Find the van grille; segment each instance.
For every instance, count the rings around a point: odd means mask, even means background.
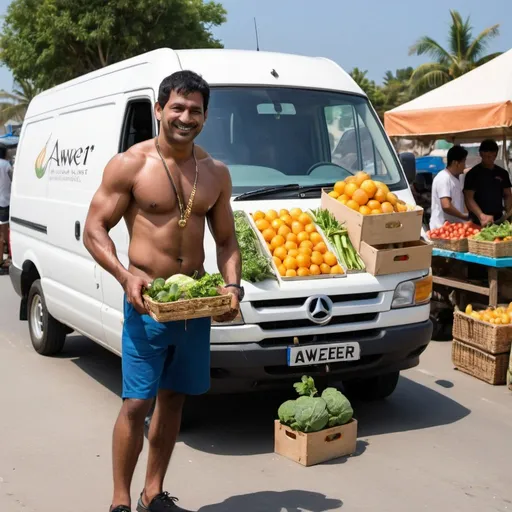
[[[301,344],[314,343],[336,342],[353,341],[364,341],[368,339],[375,339],[380,335],[381,331],[378,329],[369,329],[371,330],[344,332],[346,333],[325,333],[313,335],[297,335]],[[260,341],[258,344],[264,347],[289,346],[293,344],[293,336],[285,336],[287,337],[267,338]]]
[[[297,297],[299,298],[278,299],[260,300],[251,302],[252,307],[256,309],[271,308],[275,307],[302,306],[306,301],[308,297]],[[373,293],[366,293],[350,294],[329,296],[334,304],[339,303],[354,302],[377,299],[379,295],[378,291]]]
[[[319,327],[319,325],[307,319],[297,319],[295,320],[274,321],[268,322],[261,322],[259,325],[262,330],[296,329],[306,327]],[[359,314],[344,316],[334,316],[329,323],[324,325],[338,325],[363,322],[369,322],[374,321],[377,317],[379,313],[367,313],[363,314]]]

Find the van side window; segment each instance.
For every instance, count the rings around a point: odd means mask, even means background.
[[[152,138],[154,134],[153,107],[150,101],[141,99],[130,102],[127,107],[120,146],[120,152],[126,151],[133,145]]]

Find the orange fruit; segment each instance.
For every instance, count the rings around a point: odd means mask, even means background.
[[[322,255],[326,253],[327,251],[327,247],[325,243],[323,242],[321,242],[319,243],[313,247],[313,251],[316,251],[321,253]]]
[[[371,215],[378,215],[383,213],[381,208],[376,208],[378,209],[372,209],[371,211]]]
[[[336,265],[332,267],[331,268],[331,274],[343,274],[344,272],[341,266],[340,265]]]
[[[288,251],[287,254],[288,257],[296,258],[299,254],[299,250],[297,249],[292,249]]]
[[[377,188],[381,190],[387,195],[388,192],[389,194],[389,189],[387,185],[382,182],[378,181],[375,181],[375,186],[376,184]]]
[[[277,234],[286,237],[290,232],[291,234],[291,229],[286,225],[283,222],[283,225],[279,227],[278,231],[277,229]],[[380,208],[380,203],[379,206]]]
[[[282,263],[278,268],[278,271],[281,276],[285,276],[286,274],[287,269],[286,268]]]
[[[323,256],[324,262],[331,267],[337,264],[337,259],[335,255],[331,252],[327,251]]]
[[[354,176],[350,176],[348,177],[344,180],[346,184],[346,185],[350,183],[356,183],[356,177]]]
[[[359,203],[354,200],[350,199],[352,200],[347,201],[346,206],[356,211],[359,211],[359,207],[360,207]]]
[[[299,267],[299,268],[297,271],[297,275],[301,277],[305,277],[310,275],[310,272],[308,268],[304,267]]]
[[[316,226],[312,223],[310,223],[305,225],[305,230],[308,234],[312,234],[312,233],[316,232]]]
[[[359,213],[363,215],[370,215],[371,213],[371,209],[367,206],[364,205],[359,208]]]
[[[320,266],[321,273],[324,274],[330,274],[331,272],[331,267],[325,263],[322,263]]]
[[[278,217],[278,212],[272,209],[268,211],[267,210],[265,217],[265,218],[271,222],[271,221],[277,219]]]
[[[398,200],[397,196],[393,193],[389,192],[386,197],[387,198],[387,202],[391,203],[394,207],[397,204]]]
[[[298,267],[297,262],[295,258],[291,257],[288,256],[283,262],[283,265],[288,269],[292,269],[294,270]]]
[[[297,275],[297,274],[296,270],[292,269],[288,269],[286,272],[286,277],[296,277]]]
[[[279,213],[279,216],[280,218],[285,215],[289,215],[289,214],[288,210],[284,209],[281,209]]]
[[[321,242],[323,242],[323,239],[319,232],[315,232],[310,234],[310,241],[315,245]]]
[[[280,227],[284,225],[284,221],[283,221],[280,219],[274,219],[271,223],[271,227],[277,232]]]
[[[352,198],[352,200],[356,202],[360,206],[366,205],[368,202],[369,198],[367,194],[364,190],[360,189],[358,189],[353,193]]]
[[[407,210],[407,206],[405,204],[397,203],[396,208],[397,211],[400,212],[406,212]]]
[[[270,243],[273,250],[285,244],[285,239],[284,237],[280,235],[277,235],[272,238]]]
[[[311,263],[318,266],[324,263],[324,259],[322,253],[318,251],[313,251],[311,255]]]
[[[271,254],[272,252],[272,248],[270,244],[270,243],[267,242],[266,244],[267,248],[268,249]]]
[[[337,200],[343,204],[347,204],[345,203],[350,199],[347,194],[341,194]]]
[[[286,240],[288,241],[295,242],[296,244],[297,240],[297,235],[293,234],[295,233],[290,232],[286,237]]]
[[[336,191],[334,190],[328,193],[329,196],[335,198],[333,199],[337,199],[338,198],[340,194]]]
[[[393,213],[394,211],[393,205],[391,203],[387,202],[383,202],[381,206],[382,212],[385,213]]]
[[[280,246],[275,249],[273,253],[273,256],[278,258],[282,261],[283,260],[287,257],[287,251],[285,247],[284,246]]]
[[[303,247],[299,247],[298,252],[300,254],[306,254],[309,256],[311,256],[312,252],[313,252],[311,248],[309,247],[301,246]]]
[[[299,233],[298,232],[297,239],[299,243],[310,239],[310,235],[305,231],[303,231]]]
[[[253,215],[254,222],[255,221],[260,220],[265,218],[265,213],[261,211],[256,211]]]
[[[305,240],[301,242],[300,243],[299,247],[304,247],[308,248],[313,249],[313,243],[309,240]]]
[[[296,243],[292,241],[289,241],[285,242],[284,246],[287,251],[289,251],[293,249],[297,249],[297,243]]]
[[[367,205],[371,210],[376,209],[380,209],[381,205],[382,204],[378,201],[373,199],[369,201],[368,201]]]
[[[366,172],[360,171],[355,174],[355,183],[359,186],[357,187],[361,187],[362,183],[367,180],[370,180],[370,177]]]
[[[355,191],[359,188],[356,183],[350,183],[346,185],[344,195],[345,195],[350,199]]]
[[[320,275],[321,273],[320,267],[318,265],[314,264],[312,264],[309,270],[311,276],[312,275]]]
[[[282,260],[276,256],[273,256],[273,260],[277,268],[278,266],[278,269],[281,264],[282,266]]]
[[[280,219],[290,228],[293,221],[293,220],[292,216],[290,214],[286,214],[280,217]]]
[[[381,189],[378,189],[373,198],[381,203],[382,203],[386,201],[387,194]]]
[[[342,195],[344,192],[346,184],[344,181],[339,181],[334,184],[334,191],[335,191],[339,194],[337,195]]]
[[[309,268],[311,264],[311,259],[309,255],[305,254],[299,254],[296,258],[297,263],[298,267],[300,267]]]
[[[374,181],[370,179],[371,180],[366,180],[361,184],[360,188],[365,191],[369,198],[372,198],[375,194],[377,190],[377,187]]]
[[[311,218],[307,213],[304,213],[299,216],[298,220],[305,226],[313,222]]]
[[[298,219],[298,217],[304,212],[299,208],[293,208],[290,210],[290,214],[294,219]]]
[[[260,232],[262,232],[267,229],[271,227],[270,222],[265,219],[257,219],[259,220],[255,221],[256,226]]]
[[[291,229],[292,227],[292,232],[297,235],[301,232],[304,231],[304,226],[301,222],[297,221],[294,221],[292,224]]]
[[[276,235],[275,231],[271,228],[268,228],[264,230],[263,231],[262,233],[264,240],[270,243],[271,241]]]

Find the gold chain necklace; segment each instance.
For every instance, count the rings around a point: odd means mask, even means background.
[[[155,138],[155,144],[159,155],[161,159],[171,183],[174,190],[177,198],[180,211],[180,220],[178,221],[178,225],[181,229],[185,227],[189,218],[191,214],[193,204],[197,188],[198,176],[198,167],[195,152],[195,147],[193,150],[193,154],[195,165],[196,172],[194,184],[191,193],[186,209],[184,209],[184,205],[180,197],[174,180],[165,160],[162,156],[157,138]]]

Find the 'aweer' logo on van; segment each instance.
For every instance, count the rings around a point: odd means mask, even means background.
[[[35,165],[35,173],[37,177],[37,178],[41,179],[44,175],[45,174],[48,163],[48,161],[45,162],[46,155],[46,151],[49,140],[50,142],[51,134],[50,137],[45,145],[45,146],[39,154],[36,160]]]

